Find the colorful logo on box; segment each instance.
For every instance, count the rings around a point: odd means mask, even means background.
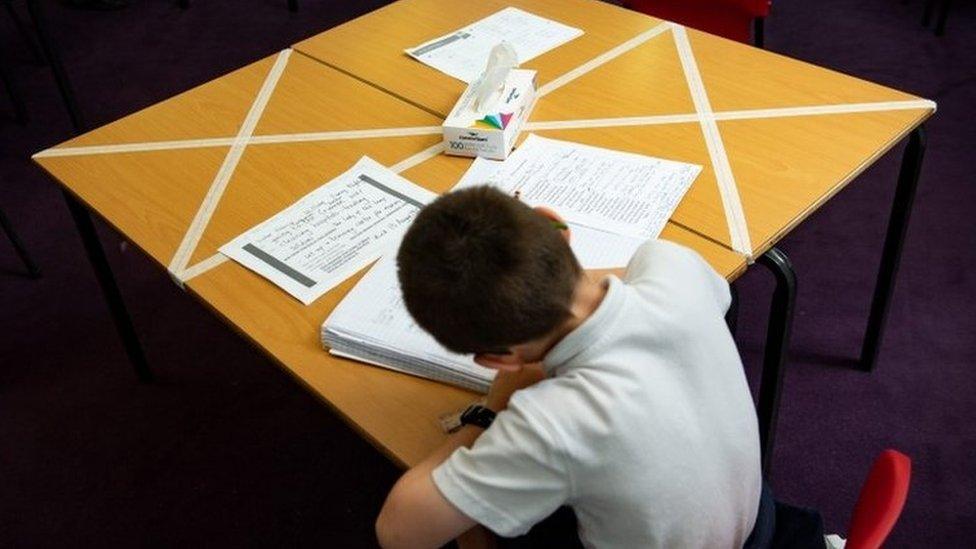
[[[509,123],[513,116],[513,113],[499,113],[497,114],[490,114],[479,120],[475,121],[474,127],[504,130]]]

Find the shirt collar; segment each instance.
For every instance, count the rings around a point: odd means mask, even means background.
[[[561,339],[547,354],[543,360],[543,367],[548,374],[552,374],[558,369],[565,366],[584,351],[596,344],[603,335],[608,323],[623,306],[624,296],[623,282],[615,276],[609,276],[604,279],[607,284],[607,291],[601,302],[589,317],[572,331]]]

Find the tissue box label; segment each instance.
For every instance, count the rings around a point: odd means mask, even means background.
[[[479,114],[474,110],[475,90],[473,85],[469,85],[443,124],[443,137],[446,154],[470,157],[478,156],[490,159],[504,160],[513,147],[517,138],[535,103],[535,79],[536,71],[513,69],[508,73],[502,93],[496,98],[491,106]]]

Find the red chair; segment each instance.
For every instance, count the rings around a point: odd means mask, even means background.
[[[764,18],[769,14],[771,0],[624,0],[625,7],[656,17],[676,22],[681,24],[745,43],[750,43],[750,32],[754,24],[755,34],[754,45],[763,48]]]
[[[898,520],[906,500],[911,476],[911,461],[909,457],[897,451],[889,449],[882,452],[876,460],[862,488],[851,519],[845,549],[875,549],[880,548]]]

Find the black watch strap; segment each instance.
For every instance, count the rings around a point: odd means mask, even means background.
[[[474,425],[486,429],[490,426],[496,417],[496,413],[488,408],[480,405],[471,405],[461,414],[460,419],[461,425]]]

